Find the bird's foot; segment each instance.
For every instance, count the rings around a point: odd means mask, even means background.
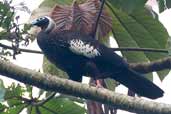
[[[96,83],[96,87],[99,88],[103,88],[103,86],[101,80],[96,80],[95,83]]]

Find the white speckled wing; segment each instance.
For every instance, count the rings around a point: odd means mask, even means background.
[[[85,56],[89,58],[93,58],[97,56],[100,56],[101,55],[99,51],[97,50],[99,49],[95,49],[95,47],[88,43],[86,43],[79,39],[74,39],[69,42],[70,46],[71,47],[69,47],[72,52],[77,54]]]

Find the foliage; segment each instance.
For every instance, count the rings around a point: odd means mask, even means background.
[[[7,102],[4,104],[5,103],[0,103],[0,108],[1,114],[18,114],[24,110],[26,108],[28,113],[31,114],[37,114],[39,110],[42,114],[50,114],[56,112],[61,113],[59,114],[64,114],[70,110],[74,114],[83,114],[85,113],[85,109],[69,99],[61,97],[63,95],[60,95],[53,97],[50,99],[47,98],[50,96],[51,96],[51,94],[45,98],[43,99],[39,98],[45,93],[39,92],[39,93],[37,97],[33,97],[33,87],[29,86],[23,87],[20,85],[19,84],[17,85],[13,83],[10,87],[6,88],[6,90],[4,98],[4,102]],[[70,108],[66,108],[69,106],[71,106]]]
[[[5,92],[6,91],[2,80],[0,80],[0,102],[2,102],[4,100]]]
[[[161,49],[166,49],[166,46],[169,35],[164,27],[158,20],[154,19],[153,18],[148,11],[149,10],[144,9],[142,10],[136,11],[129,15],[121,11],[114,8],[115,7],[110,7],[112,8],[113,18],[113,35],[117,42],[120,47],[137,47],[144,48],[142,47]],[[130,52],[128,53],[126,52],[121,53],[126,57],[129,62],[136,62],[153,61],[167,56],[167,54],[161,53],[138,52]],[[163,77],[169,72],[163,72],[163,74],[161,73],[159,73],[160,78],[163,79]]]
[[[159,11],[160,13],[166,10],[167,9],[171,8],[171,1],[169,0],[157,0],[159,7]]]
[[[159,21],[156,15],[158,15],[151,9],[145,7],[146,0],[106,0],[106,4],[101,15],[97,31],[97,36],[100,37],[100,41],[108,45],[108,40],[109,36],[113,36],[116,41],[120,47],[129,47],[146,48],[163,49],[167,49],[166,45],[168,40],[169,36],[165,28]],[[78,99],[82,102],[80,103],[77,98],[73,98],[69,96],[62,95],[58,95],[51,97],[53,98],[48,99],[52,92],[47,92],[40,90],[37,97],[33,97],[33,87],[27,85],[24,87],[20,85],[13,84],[9,87],[5,88],[2,81],[0,81],[0,99],[3,103],[0,103],[0,112],[3,114],[18,114],[26,108],[28,114],[52,114],[56,113],[63,114],[69,113],[78,114],[85,114],[86,112],[85,107],[82,107],[84,99]],[[99,0],[86,0],[88,1],[80,0],[45,0],[40,6],[41,9],[48,7],[53,10],[51,14],[52,18],[56,19],[56,16],[58,16],[57,20],[55,20],[59,29],[67,29],[75,30],[75,28],[80,31],[89,34],[93,34],[93,31],[96,20],[96,16],[99,14],[100,4]],[[6,40],[12,44],[13,49],[13,53],[12,53],[4,48],[1,49],[0,56],[4,58],[8,55],[15,57],[15,55],[20,53],[19,46],[23,44],[28,45],[33,36],[27,31],[30,29],[30,25],[26,24],[22,25],[18,24],[18,21],[20,17],[15,15],[15,13],[18,9],[23,10],[29,12],[28,8],[22,4],[20,8],[18,7],[11,6],[11,1],[7,2],[6,0],[4,2],[0,2],[0,41]],[[122,54],[128,61],[133,63],[138,62],[147,62],[152,61],[168,56],[167,54],[161,53],[139,52],[122,52]],[[44,61],[43,68],[44,72],[49,73],[63,77],[67,77],[66,73],[60,70],[50,63],[44,57]],[[171,4],[170,0],[157,0],[159,5],[160,12],[162,12],[166,9],[170,8]],[[107,79],[106,78],[105,83],[107,88],[113,90],[114,90],[117,85],[113,80]],[[161,81],[166,76],[169,71],[165,71],[158,72]],[[148,74],[148,78],[152,80],[152,74]],[[42,98],[43,94],[47,94],[46,96]]]
[[[113,6],[114,7],[118,9],[120,9],[124,11],[124,12],[131,13],[137,10],[142,9],[143,9],[145,4],[147,1],[148,0],[126,0],[128,1],[122,0],[108,0]]]
[[[5,40],[6,40],[11,43],[11,44],[13,48],[13,54],[10,52],[12,51],[6,51],[5,48],[2,47],[1,54],[0,58],[3,55],[8,56],[6,55],[13,55],[14,59],[15,57],[15,55],[20,53],[20,51],[18,49],[21,44],[27,46],[29,44],[29,40],[31,40],[32,35],[29,34],[28,31],[30,29],[30,25],[26,24],[19,24],[19,20],[20,16],[15,15],[15,12],[18,10],[23,10],[29,12],[30,12],[28,8],[23,4],[22,3],[20,8],[19,5],[13,6],[11,5],[12,1],[3,0],[5,1],[1,2],[3,1],[0,1],[0,9],[1,7],[0,14],[0,41]],[[27,35],[27,37],[24,36]]]

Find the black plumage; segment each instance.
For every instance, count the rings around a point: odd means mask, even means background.
[[[163,96],[164,91],[150,81],[148,80],[142,75],[130,69],[126,61],[123,60],[123,58],[114,53],[112,49],[103,45],[89,35],[81,34],[80,32],[70,31],[55,32],[55,25],[52,19],[48,17],[44,17],[42,18],[37,19],[31,24],[41,27],[42,30],[38,33],[37,40],[39,46],[42,50],[45,56],[54,64],[59,68],[66,72],[69,76],[71,80],[77,81],[81,81],[83,75],[87,75],[92,77],[96,79],[109,77],[116,80],[127,87],[131,90],[142,96],[147,97],[153,99],[155,99]]]

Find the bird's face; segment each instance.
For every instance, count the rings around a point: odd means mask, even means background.
[[[49,24],[49,20],[48,17],[44,16],[45,17],[41,17],[36,19],[31,22],[31,23],[33,26],[37,26],[43,28],[44,28]]]
[[[49,18],[51,17],[45,16],[43,17],[38,18],[34,20],[33,20],[31,24],[34,26],[38,26],[39,27],[44,31],[48,33],[52,31],[55,26],[55,21],[54,23],[53,19]]]

